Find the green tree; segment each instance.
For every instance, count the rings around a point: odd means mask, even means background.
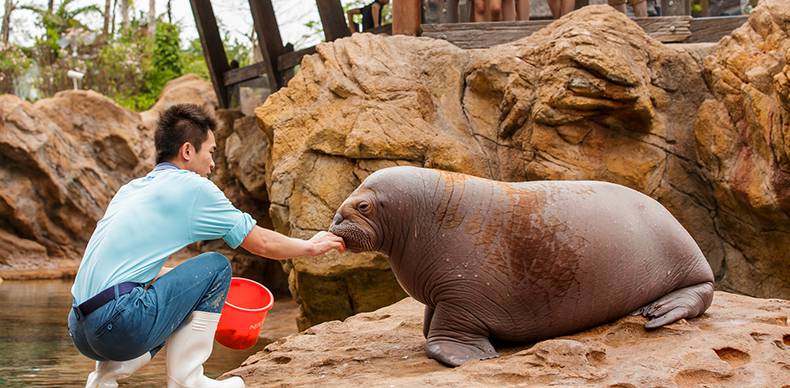
[[[37,41],[41,40],[57,55],[59,48],[59,42],[62,35],[68,30],[72,28],[76,28],[89,29],[77,18],[83,15],[91,13],[103,14],[97,5],[89,5],[74,8],[70,5],[77,0],[63,0],[57,8],[53,11],[49,9],[28,5],[20,6],[20,8],[28,10],[36,14],[41,24],[45,29],[44,36],[37,38]]]

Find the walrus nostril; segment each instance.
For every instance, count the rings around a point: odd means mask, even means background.
[[[344,219],[342,215],[338,213],[337,213],[334,218],[333,221],[333,225],[338,225],[343,222]]]

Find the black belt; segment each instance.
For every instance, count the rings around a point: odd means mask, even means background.
[[[82,303],[76,307],[82,315],[84,317],[91,313],[116,297],[115,288],[117,285],[118,291],[117,297],[131,292],[136,287],[142,286],[142,283],[130,282],[124,282],[106,289]]]

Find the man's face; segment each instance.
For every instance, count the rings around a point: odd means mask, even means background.
[[[216,147],[215,138],[212,131],[209,129],[207,138],[202,144],[199,151],[195,155],[187,164],[187,169],[196,173],[204,177],[208,177],[215,165],[213,157]]]

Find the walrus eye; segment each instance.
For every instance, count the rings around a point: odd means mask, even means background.
[[[365,201],[361,202],[357,205],[357,209],[362,212],[367,212],[370,208],[370,204],[367,202],[363,202]]]

